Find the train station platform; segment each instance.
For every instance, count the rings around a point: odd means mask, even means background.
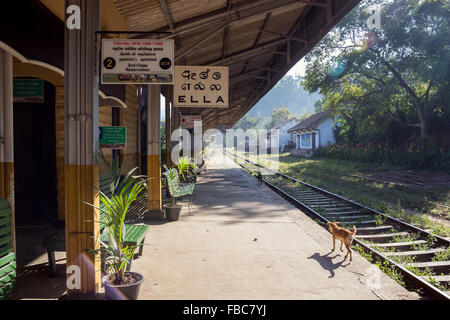
[[[418,295],[406,290],[372,265],[357,253],[353,251],[353,262],[344,259],[345,252],[331,252],[332,245],[331,234],[267,187],[258,185],[257,180],[243,170],[230,159],[224,164],[214,157],[207,160],[207,172],[201,174],[197,182],[194,201],[190,216],[186,206],[179,221],[152,223],[149,244],[144,250],[144,255],[133,262],[133,269],[142,273],[146,279],[141,288],[140,299],[336,299],[420,299]]]

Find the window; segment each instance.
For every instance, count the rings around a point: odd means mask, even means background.
[[[301,148],[311,148],[311,134],[309,133],[305,134],[302,134],[301,137]]]

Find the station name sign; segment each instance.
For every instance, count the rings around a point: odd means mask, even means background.
[[[229,107],[229,68],[220,66],[175,66],[174,73],[174,107],[206,107],[225,108]]]
[[[104,39],[102,42],[101,84],[173,84],[174,58],[174,39]]]

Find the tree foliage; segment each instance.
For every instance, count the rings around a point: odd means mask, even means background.
[[[309,92],[319,91],[323,96],[320,106],[323,110],[328,110],[340,119],[336,132],[338,140],[349,143],[387,142],[395,146],[407,146],[412,138],[429,135],[449,137],[450,113],[449,97],[450,87],[449,67],[450,63],[450,3],[445,0],[406,0],[384,1],[365,0],[342,20],[307,57],[307,65],[306,76],[302,83]],[[379,5],[381,10],[381,28],[369,31],[366,22],[373,12],[369,10],[373,5]]]
[[[289,109],[285,107],[282,107],[278,109],[274,109],[272,112],[271,118],[269,120],[266,124],[266,129],[271,129],[273,128],[282,122],[290,118],[291,117]]]

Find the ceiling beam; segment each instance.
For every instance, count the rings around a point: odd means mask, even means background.
[[[266,16],[258,33],[253,44],[252,48],[255,48],[258,44],[262,35],[262,28],[263,30],[266,26],[272,14],[272,12],[268,12],[266,15]],[[249,61],[247,60],[244,65],[241,71],[241,74],[244,74],[246,69],[247,69]]]
[[[229,26],[229,23],[225,23],[219,27],[214,29],[209,32],[202,38],[194,43],[188,47],[184,47],[177,51],[175,55],[175,61],[179,60],[194,50],[199,46],[204,43],[218,33]]]
[[[173,19],[169,8],[166,1],[164,0],[160,0],[160,6],[166,21],[168,25],[171,32],[174,32],[175,28],[174,27]]]
[[[261,0],[241,5],[236,5],[228,10],[222,10],[189,19],[188,21],[178,23],[174,25],[174,30],[172,31],[169,27],[152,30],[150,32],[165,32],[169,31],[173,34],[160,36],[160,38],[171,38],[178,36],[185,35],[196,31],[203,30],[221,22],[228,22],[232,24],[237,22],[242,23],[250,19],[257,19],[259,15],[264,15],[270,12],[275,13],[282,10],[285,11],[291,11],[306,6],[306,4],[298,0],[280,0],[276,1],[270,0]]]
[[[262,52],[271,50],[274,47],[284,43],[288,40],[285,39],[279,39],[261,45],[255,48],[250,49],[239,52],[229,56],[223,59],[220,59],[204,63],[204,65],[226,65],[235,62],[244,60],[251,57],[262,53]]]
[[[227,53],[229,46],[229,37],[230,29],[229,25],[225,28],[223,38],[222,53],[221,58],[224,59]],[[227,11],[230,11],[232,8],[233,4],[233,0],[227,0]]]
[[[170,9],[167,4],[166,0],[160,0],[160,6],[164,16],[167,24],[171,32],[173,33],[175,32],[173,19],[171,14]],[[174,39],[175,44],[176,48],[180,48],[181,47],[181,43],[179,38],[177,35]],[[186,64],[186,62],[184,58],[183,60],[183,64]]]
[[[264,29],[260,29],[264,32],[276,35],[282,37],[283,37],[289,40],[294,41],[300,42],[306,44],[308,43],[308,41],[304,39],[287,35],[286,35],[282,33],[272,31]]]

